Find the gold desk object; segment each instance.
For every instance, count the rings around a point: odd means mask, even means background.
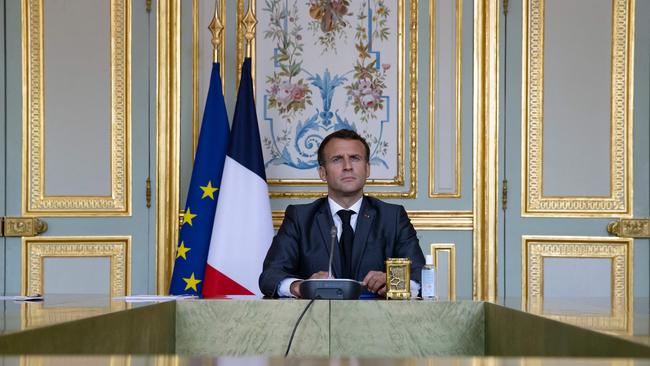
[[[410,291],[410,267],[411,261],[407,258],[389,258],[385,261],[386,267],[386,274],[387,278],[386,282],[387,288],[386,299],[410,299],[411,294]]]

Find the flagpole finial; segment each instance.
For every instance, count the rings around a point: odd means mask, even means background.
[[[252,42],[255,37],[255,29],[258,22],[253,9],[252,4],[254,0],[249,0],[248,5],[248,9],[246,14],[244,18],[242,19],[241,24],[244,29],[244,35],[246,42],[246,57],[252,57]]]
[[[219,5],[219,0],[215,0],[215,9],[213,18],[211,22],[208,27],[212,34],[211,42],[213,46],[213,62],[218,62],[218,52],[221,45],[221,32],[223,31],[224,27],[220,19],[219,12],[218,13]]]

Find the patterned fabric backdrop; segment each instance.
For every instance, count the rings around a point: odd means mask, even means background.
[[[378,0],[257,0],[257,10],[259,22],[257,27],[256,98],[267,175],[269,179],[317,180],[317,149],[324,136],[335,130],[346,128],[355,130],[367,139],[370,145],[371,179],[394,179],[397,174],[398,102],[398,55],[397,2]]]

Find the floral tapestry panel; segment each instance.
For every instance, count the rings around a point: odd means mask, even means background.
[[[267,176],[269,180],[319,181],[317,173],[317,148],[324,137],[335,130],[354,129],[369,142],[370,148],[371,179],[391,182],[398,176],[398,149],[399,127],[398,114],[400,98],[398,80],[399,31],[398,26],[398,2],[377,0],[257,0],[256,83],[256,100]]]

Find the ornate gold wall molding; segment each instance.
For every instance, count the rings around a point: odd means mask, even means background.
[[[180,0],[159,0],[157,12],[157,101],[156,105],[157,117],[157,155],[156,216],[157,250],[156,273],[156,291],[160,294],[168,294],[175,250],[178,238],[178,226],[180,171],[180,25]]]
[[[470,211],[437,211],[415,210],[408,210],[407,213],[416,230],[473,230],[473,213]]]
[[[544,55],[544,0],[525,0],[523,4],[523,14],[522,81],[522,117],[524,124],[522,131],[522,205],[522,216],[596,217],[630,216],[632,212],[632,116],[633,96],[634,0],[613,0],[612,28],[611,111],[610,193],[608,197],[548,197],[543,195],[543,175]]]
[[[23,203],[22,207],[23,215],[74,216],[129,216],[131,212],[131,134],[130,130],[131,108],[131,29],[130,0],[110,0],[111,34],[111,179],[111,196],[49,196],[45,194],[44,168],[45,160],[44,151],[45,143],[44,82],[43,27],[44,21],[43,0],[22,0],[23,11],[22,16],[23,31],[22,46],[23,69],[22,86],[24,99],[23,108],[23,169],[22,178]]]
[[[477,0],[474,4],[474,32],[473,119],[473,164],[474,168],[473,187],[473,210],[474,215],[473,248],[473,298],[477,300],[495,301],[497,292],[497,262],[497,222],[498,188],[498,132],[499,52],[499,1]]]
[[[456,298],[456,251],[455,244],[451,243],[432,243],[430,246],[431,254],[433,258],[435,267],[438,272],[436,278],[440,278],[439,264],[440,262],[439,253],[447,253],[448,257],[448,267],[447,275],[448,281],[447,286],[448,290],[447,299],[453,302]],[[439,292],[439,286],[436,287]]]
[[[626,331],[630,329],[630,314],[632,310],[632,286],[633,240],[625,238],[597,237],[549,236],[522,236],[522,305],[525,310],[544,315],[544,262],[544,258],[567,258],[578,259],[602,258],[611,259],[612,263],[611,281],[605,285],[611,287],[611,316],[580,316],[551,314],[547,316],[560,320],[568,321],[574,324],[594,326],[601,330],[609,330]]]
[[[436,55],[438,51],[436,44],[436,21],[437,15],[435,10],[436,0],[430,0],[429,9],[429,20],[430,18],[429,33],[429,106],[429,170],[428,174],[429,178],[429,197],[434,198],[457,198],[461,197],[461,165],[462,160],[461,149],[462,143],[461,134],[462,130],[461,125],[462,97],[461,90],[462,82],[462,0],[455,0],[455,70],[454,97],[455,103],[454,107],[455,115],[455,191],[442,193],[436,192],[435,185],[435,120],[436,72]]]
[[[43,294],[44,272],[43,274],[44,259],[48,257],[110,257],[110,297],[130,295],[131,257],[131,236],[127,237],[31,237],[22,239],[22,295]]]
[[[380,179],[371,179],[367,181],[367,186],[408,186],[408,191],[373,191],[367,193],[375,197],[384,198],[416,198],[417,186],[417,124],[418,114],[417,110],[418,98],[417,88],[418,66],[418,0],[409,0],[409,42],[408,46],[409,56],[408,74],[409,80],[409,104],[405,104],[405,79],[404,64],[406,60],[405,49],[406,20],[404,0],[397,0],[398,4],[398,86],[399,110],[398,108],[397,175],[394,180]],[[317,198],[325,195],[325,191],[303,190],[270,191],[271,198]],[[324,186],[323,182],[315,180],[268,179],[268,183],[273,186]],[[409,127],[408,132],[409,140],[409,181],[405,183],[404,149],[406,138],[404,130],[404,115],[406,109],[409,114]],[[240,73],[245,53],[245,44],[244,33],[238,25],[237,30],[237,54],[238,69]],[[237,15],[239,25],[245,13],[245,6],[249,3],[244,0],[237,0]],[[255,67],[256,63],[255,50],[255,38],[251,41],[252,49],[252,66],[253,80],[255,86]],[[252,0],[252,10],[256,11],[256,0]]]
[[[408,210],[407,213],[412,223],[416,230],[473,230],[473,215],[471,211],[437,211],[415,210]],[[272,219],[274,227],[277,230],[280,226],[284,218],[285,210],[274,210],[272,213]]]

